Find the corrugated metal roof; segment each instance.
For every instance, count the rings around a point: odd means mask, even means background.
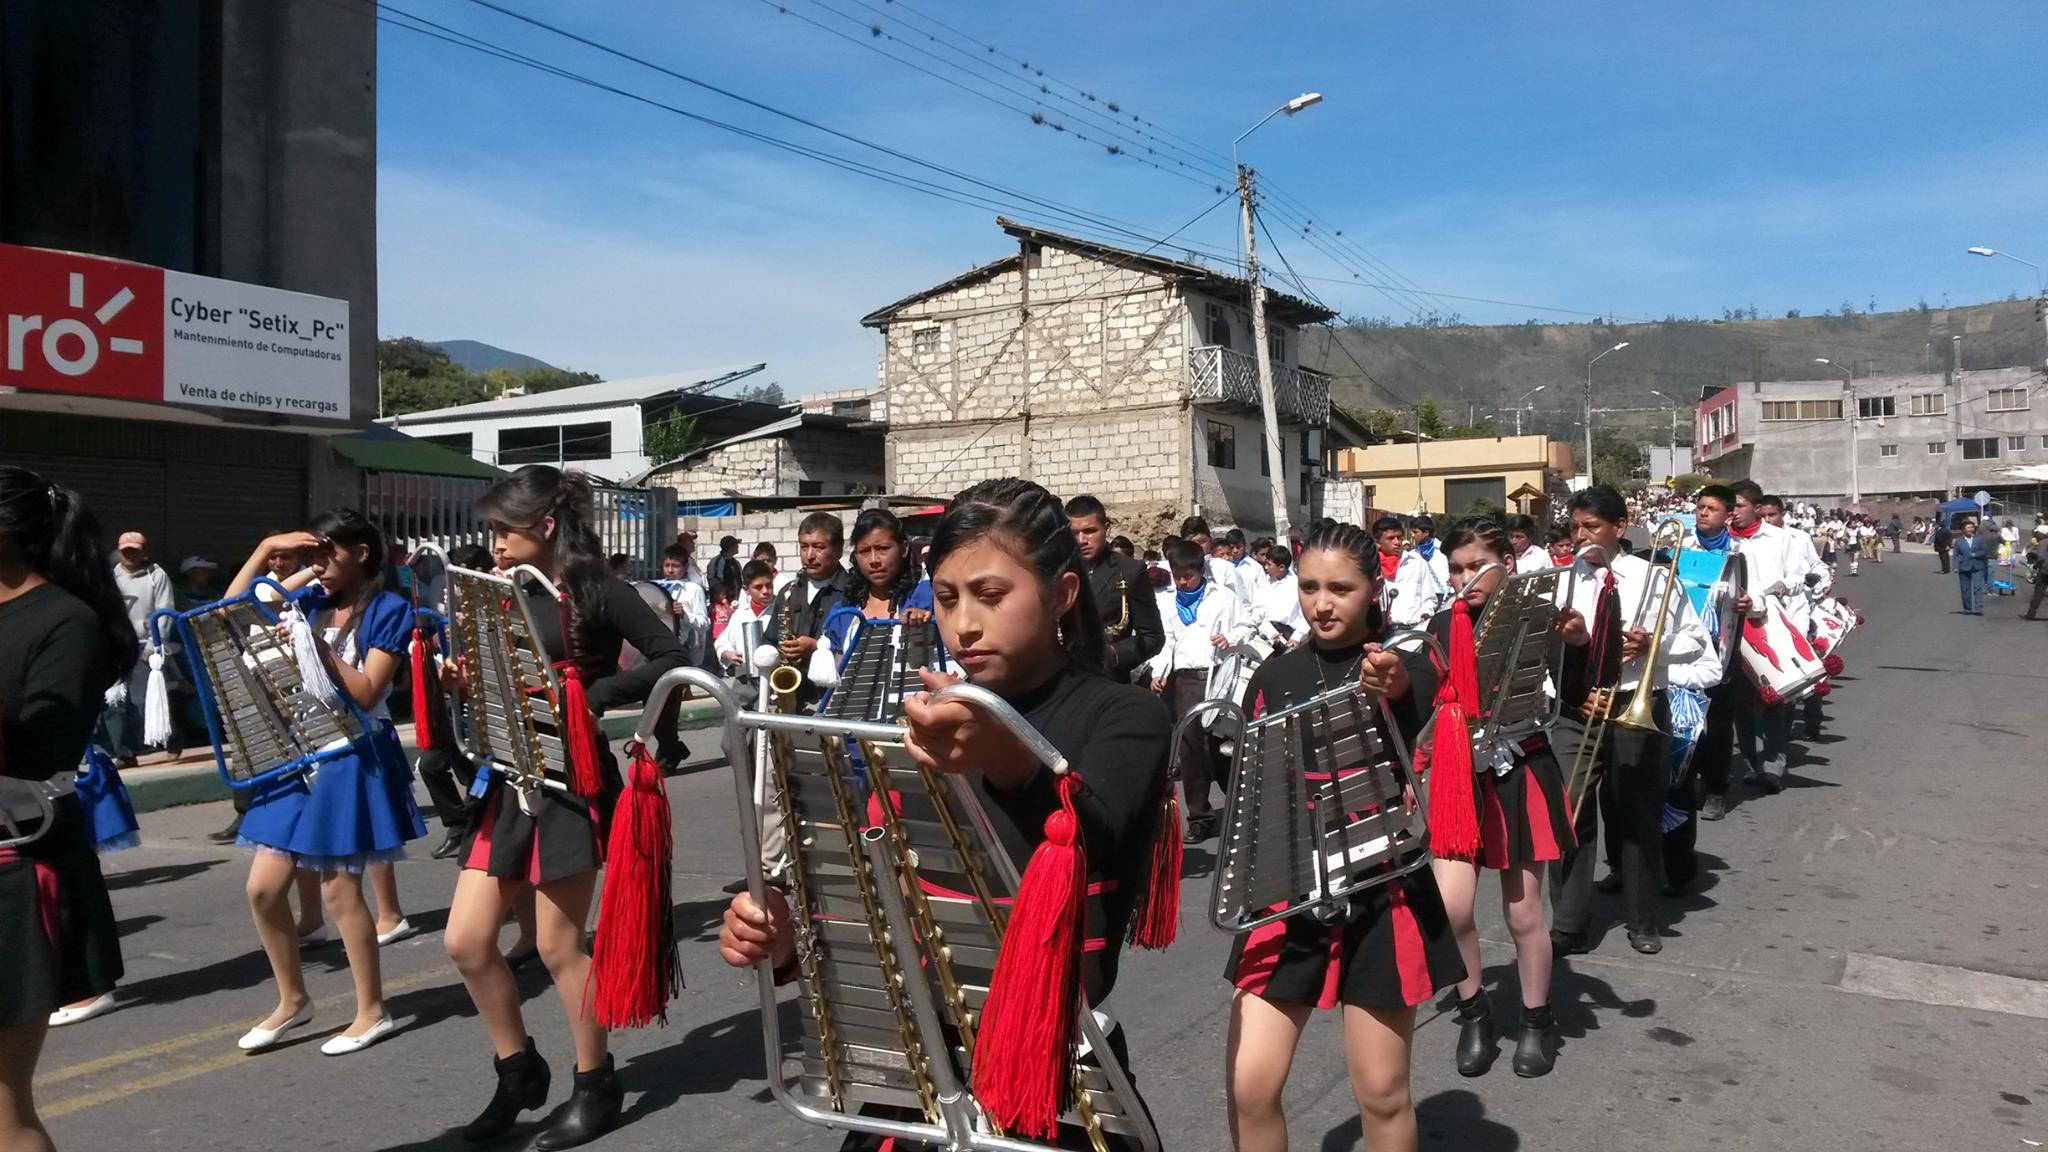
[[[615,407],[627,403],[636,403],[693,388],[706,388],[739,380],[765,370],[765,362],[750,365],[607,381],[515,397],[485,401],[387,418],[380,423],[399,428],[427,424],[570,409]]]

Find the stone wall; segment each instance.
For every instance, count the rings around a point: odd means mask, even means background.
[[[752,496],[805,494],[804,481],[818,483],[817,494],[838,495],[880,492],[884,483],[883,438],[880,432],[803,428],[781,437],[764,437],[722,447],[691,461],[687,466],[667,469],[650,477],[649,485],[674,487],[680,500],[713,499],[734,491]]]
[[[1124,502],[1166,500],[1185,506],[1189,489],[1187,453],[1180,446],[1186,418],[1178,405],[1167,404],[1073,416],[1034,417],[1028,424],[1029,468],[1024,451],[1028,425],[1022,421],[890,430],[888,466],[891,492],[944,498],[985,478],[1025,474],[1063,497],[1088,492],[1114,507]]]
[[[677,532],[692,531],[697,532],[698,558],[704,563],[717,554],[719,540],[726,535],[736,536],[741,542],[738,554],[743,564],[750,557],[754,547],[764,542],[775,546],[778,570],[793,571],[797,568],[798,525],[811,511],[801,509],[781,509],[772,511],[719,517],[678,515]],[[850,530],[858,514],[857,510],[849,509],[837,513],[845,530]]]

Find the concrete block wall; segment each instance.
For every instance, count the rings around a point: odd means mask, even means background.
[[[775,546],[779,571],[795,571],[797,566],[798,525],[811,512],[799,509],[780,509],[772,511],[718,517],[678,515],[677,531],[696,531],[699,558],[706,561],[717,553],[719,540],[726,535],[736,536],[741,541],[739,555],[743,563],[758,544],[765,542]],[[849,510],[837,513],[845,530],[850,530],[858,512]]]
[[[841,430],[805,429],[784,437],[769,437],[726,446],[693,461],[689,466],[669,469],[650,477],[649,484],[675,488],[680,500],[713,499],[733,490],[748,495],[800,495],[802,481],[817,481],[825,495],[880,491],[884,483],[882,435],[878,432],[849,433]]]

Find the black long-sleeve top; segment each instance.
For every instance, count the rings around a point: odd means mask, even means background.
[[[1287,650],[1263,663],[1253,674],[1242,698],[1242,707],[1249,718],[1305,701],[1356,679],[1363,645],[1332,651],[1312,643]],[[1410,747],[1431,712],[1437,684],[1437,675],[1427,653],[1396,649],[1410,684],[1406,694],[1387,703],[1403,741]]]
[[[41,781],[78,766],[115,672],[104,631],[90,607],[66,590],[46,583],[0,605],[0,762],[6,776]]]
[[[1134,905],[1145,893],[1160,805],[1166,788],[1171,717],[1155,694],[1099,674],[1068,669],[1041,687],[1008,700],[1065,757],[1081,782],[1074,803],[1092,887],[1114,882],[1114,888],[1089,898],[1084,935],[1106,945],[1083,952],[1082,983],[1090,1004],[1100,1004],[1111,990]],[[1014,790],[999,790],[978,776],[973,781],[998,838],[1022,871],[1043,836],[1044,821],[1060,805],[1053,772],[1042,768]]]
[[[1100,617],[1106,627],[1121,622],[1124,626],[1109,643],[1110,671],[1120,678],[1127,678],[1131,671],[1163,649],[1165,636],[1157,600],[1144,564],[1108,549],[1087,572]]]
[[[608,576],[600,587],[600,609],[593,618],[581,621],[575,655],[591,711],[599,714],[622,705],[645,701],[657,680],[668,671],[683,666],[685,654],[668,621],[661,618],[624,580]],[[559,662],[567,658],[562,638],[562,610],[557,602],[536,589],[527,591],[528,608],[540,642],[550,661]],[[631,643],[643,658],[631,668],[620,670],[619,663],[624,643]]]

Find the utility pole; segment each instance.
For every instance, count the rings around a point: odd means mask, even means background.
[[[1584,392],[1585,420],[1584,440],[1585,456],[1584,461],[1588,487],[1593,484],[1593,417],[1594,413],[1592,383],[1593,377],[1592,372],[1593,366],[1599,359],[1630,346],[1630,342],[1623,341],[1592,358],[1588,363]]]
[[[1423,437],[1420,404],[1413,408],[1415,420],[1414,432],[1416,453],[1417,509],[1423,512],[1428,511],[1423,489]]]
[[[1246,278],[1250,294],[1256,366],[1274,524],[1275,539],[1287,539],[1289,528],[1287,478],[1280,436],[1265,314],[1265,301],[1255,249],[1253,172],[1249,166],[1238,165],[1237,176],[1246,258]]]

